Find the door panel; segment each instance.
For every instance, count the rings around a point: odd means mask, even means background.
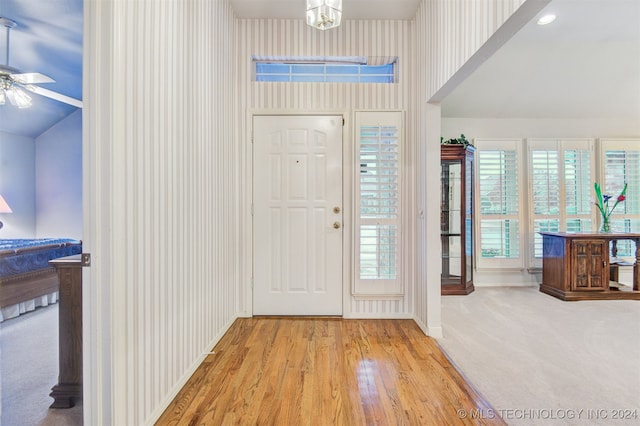
[[[255,116],[254,121],[253,189],[254,207],[253,225],[254,245],[253,249],[254,269],[253,310],[255,315],[341,315],[342,308],[342,116]],[[340,208],[336,214],[334,207]]]
[[[574,278],[571,287],[571,291],[582,291],[589,290],[602,291],[607,289],[609,284],[608,275],[608,266],[606,258],[606,250],[608,250],[608,243],[604,241],[592,241],[588,240],[584,241],[578,240],[571,243],[573,247],[572,252],[572,262],[574,269]]]

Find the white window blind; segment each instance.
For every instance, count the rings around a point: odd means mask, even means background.
[[[530,230],[528,239],[530,246],[530,266],[539,268],[542,264],[542,237],[538,232],[578,232],[591,230],[591,205],[593,178],[593,139],[572,139],[568,140],[550,139],[529,139],[527,143],[528,149],[529,177],[529,204]]]
[[[399,295],[402,291],[400,272],[400,201],[401,181],[400,156],[402,136],[402,116],[400,112],[356,112],[356,130],[358,171],[356,190],[358,211],[356,220],[357,240],[357,264],[354,294],[363,295]]]
[[[592,193],[595,173],[593,147],[593,142],[589,141],[590,147],[587,149],[564,149],[564,195],[565,215],[564,220],[565,226],[563,230],[570,232],[593,231],[593,225],[592,218],[593,206],[592,201],[593,197]]]
[[[532,201],[531,204],[533,212],[533,236],[535,257],[541,257],[542,253],[542,239],[539,232],[544,231],[558,232],[560,228],[560,211],[559,152],[556,151],[530,150],[530,180],[532,191],[531,197]]]
[[[603,182],[601,182],[604,193],[617,197],[620,193],[625,182],[628,184],[626,200],[618,205],[612,214],[611,226],[613,231],[640,233],[640,139],[600,139],[601,158],[604,158],[602,169]],[[617,246],[618,250],[617,257],[635,257],[635,245],[630,241],[618,241]]]
[[[521,140],[475,140],[477,151],[476,169],[477,173],[478,213],[478,236],[479,248],[476,252],[477,264],[479,268],[515,268],[522,267],[521,227],[520,164],[520,150]]]
[[[593,210],[592,205],[593,178],[595,171],[593,165],[593,149],[585,147],[585,149],[568,149],[564,151],[564,163],[565,203],[567,216],[580,215],[590,215]]]

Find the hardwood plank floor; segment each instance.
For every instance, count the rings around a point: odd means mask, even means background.
[[[334,318],[248,318],[237,320],[209,355],[159,419],[157,425],[423,425],[470,424],[505,425],[491,407],[463,378],[451,364],[433,339],[424,335],[412,320],[349,320]]]

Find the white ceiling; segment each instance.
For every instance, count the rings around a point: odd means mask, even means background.
[[[640,120],[640,0],[553,0],[538,16],[551,12],[557,15],[556,21],[544,27],[530,22],[441,102],[444,117],[512,118],[623,118]]]
[[[528,25],[447,97],[442,103],[444,117],[640,117],[640,0],[553,0],[546,8],[557,10],[558,20],[549,26],[539,27],[532,23]],[[57,82],[42,86],[71,97],[82,99],[82,14],[83,0],[0,0],[0,15],[17,21],[19,26],[11,32],[11,65],[25,72],[37,71],[53,77]],[[35,137],[77,109],[34,94],[34,107],[23,110],[7,105],[0,107],[0,131]],[[421,0],[344,0],[344,19],[413,19]],[[304,19],[304,0],[230,0],[238,18],[279,18]],[[0,62],[4,62],[4,33],[0,39]]]

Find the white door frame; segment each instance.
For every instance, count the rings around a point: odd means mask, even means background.
[[[243,243],[242,269],[246,283],[245,300],[246,311],[244,316],[251,317],[253,313],[253,219],[252,213],[253,193],[252,183],[253,179],[253,116],[271,116],[275,115],[290,116],[308,116],[312,115],[327,116],[341,115],[345,121],[342,131],[343,149],[342,153],[343,189],[343,233],[342,260],[343,264],[342,277],[342,317],[348,317],[350,313],[349,304],[351,297],[350,291],[352,278],[353,257],[351,254],[353,250],[353,175],[354,171],[353,162],[353,140],[351,136],[351,115],[345,110],[302,111],[298,110],[249,110],[246,117],[248,139],[244,151],[245,178],[243,184],[245,197],[243,201],[245,214],[243,220],[243,228],[246,230]]]

